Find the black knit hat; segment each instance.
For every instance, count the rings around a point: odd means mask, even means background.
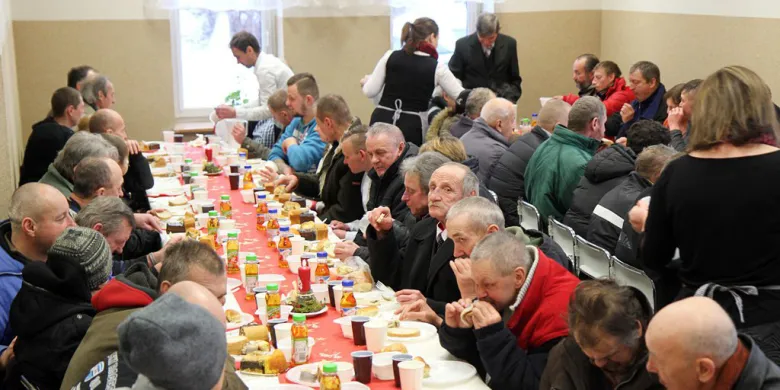
[[[111,274],[112,264],[111,254],[108,243],[102,235],[96,231],[88,228],[78,227],[73,227],[65,230],[57,239],[49,250],[47,261],[51,261],[60,258],[66,258],[80,264],[85,270],[89,289],[93,291],[98,290],[102,284],[108,281]]]
[[[462,114],[465,112],[466,106],[466,102],[472,90],[470,89],[464,89],[458,96],[456,100],[456,114]]]

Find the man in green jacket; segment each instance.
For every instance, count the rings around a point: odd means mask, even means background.
[[[557,124],[552,136],[537,149],[529,162],[525,172],[525,190],[528,201],[537,208],[545,226],[549,216],[561,221],[570,206],[573,192],[584,173],[585,167],[597,151],[605,132],[606,110],[602,102],[597,97],[583,97],[573,105],[569,114],[569,128]]]

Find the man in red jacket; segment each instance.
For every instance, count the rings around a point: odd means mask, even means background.
[[[574,275],[533,247],[526,247],[521,240],[505,232],[496,232],[488,235],[477,244],[471,253],[472,267],[471,271],[476,287],[478,300],[472,303],[461,300],[447,305],[445,311],[445,322],[440,329],[439,334],[441,345],[456,357],[466,360],[476,367],[492,389],[538,389],[541,375],[544,370],[549,352],[560,340],[569,334],[565,316],[570,297],[579,281]]]

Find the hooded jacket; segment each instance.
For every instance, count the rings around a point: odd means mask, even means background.
[[[624,124],[619,111],[610,116],[605,124],[606,132],[606,136],[618,138],[625,136],[629,128],[637,121],[641,119],[653,120],[662,124],[668,118],[666,100],[663,97],[666,92],[665,86],[659,82],[658,88],[645,101],[639,102],[636,98],[630,103],[635,113],[632,119]]]
[[[588,241],[607,250],[610,254],[614,254],[620,234],[628,213],[634,205],[637,198],[641,192],[651,187],[652,183],[635,172],[631,172],[629,176],[619,185],[610,191],[600,200],[591,217],[586,237]]]
[[[624,104],[630,103],[636,99],[633,91],[629,88],[627,86],[624,78],[618,76],[615,80],[612,86],[607,89],[604,93],[597,93],[597,96],[601,99],[605,106],[607,111],[607,115],[610,116],[616,113],[619,113]]]
[[[369,195],[369,199],[366,206],[367,210],[372,210],[377,207],[384,206],[389,208],[394,219],[404,218],[409,211],[405,203],[401,200],[404,190],[403,176],[400,172],[400,166],[403,160],[417,155],[419,150],[417,146],[411,143],[406,143],[405,149],[398,158],[385,172],[381,178],[373,168],[367,173],[371,181],[371,186]]]
[[[452,135],[451,130],[454,124],[459,123],[463,116],[457,114],[448,108],[444,108],[435,115],[431,121],[425,136],[425,140],[426,142],[438,137],[448,135]]]
[[[12,303],[18,292],[21,287],[22,281],[22,271],[24,266],[29,262],[25,257],[18,252],[12,249],[10,244],[11,234],[11,225],[10,220],[0,221],[0,353],[10,344],[15,335],[9,323],[9,315]]]
[[[479,173],[478,177],[481,183],[486,183],[490,175],[493,166],[507,150],[509,146],[509,142],[506,137],[491,127],[481,118],[475,120],[472,129],[460,138],[468,154],[477,158],[479,162]]]
[[[151,168],[143,153],[129,154],[129,160],[128,170],[124,177],[124,198],[127,202],[129,207],[135,212],[146,212],[150,210],[150,205],[146,191],[150,189],[154,186],[154,178],[151,172]]]
[[[574,273],[574,266],[562,248],[551,237],[544,233],[537,230],[525,229],[520,226],[515,226],[504,229],[509,233],[512,234],[523,241],[526,245],[536,247],[546,256],[571,272]]]
[[[11,308],[10,319],[11,325],[17,334],[17,340],[14,348],[15,362],[7,371],[6,389],[23,389],[22,378],[34,386],[43,389],[55,389],[59,386],[72,356],[89,327],[95,312],[90,303],[91,293],[88,287],[86,272],[81,265],[67,258],[55,258],[46,263],[38,262],[31,262],[23,268],[23,284]]]
[[[596,154],[586,167],[584,174],[573,194],[571,205],[564,217],[563,223],[572,228],[579,236],[586,237],[589,221],[594,209],[603,196],[619,184],[635,169],[636,154],[631,150],[616,144]]]
[[[31,182],[35,182],[39,181],[47,171],[48,165],[52,163],[60,150],[64,148],[65,144],[74,133],[72,129],[61,125],[55,121],[53,117],[48,117],[32,126],[32,131],[26,145],[22,165],[20,168],[20,177],[19,186]]]
[[[65,198],[70,198],[70,196],[73,191],[73,184],[67,179],[61,175],[53,165],[54,164],[49,164],[46,172],[41,178],[38,182],[50,185],[61,192]]]

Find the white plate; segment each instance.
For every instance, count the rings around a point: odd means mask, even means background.
[[[401,321],[400,324],[402,328],[416,328],[420,330],[420,336],[414,337],[392,337],[388,336],[387,340],[394,342],[417,342],[424,341],[437,335],[437,329],[433,325],[426,323],[415,321]]]
[[[287,371],[286,375],[286,379],[297,384],[317,388],[321,387],[318,382],[305,382],[300,380],[300,375],[302,371],[315,371],[320,363],[312,363],[294,367]],[[359,390],[368,389],[370,388],[358,382],[347,382],[341,384],[341,390]],[[354,372],[350,367],[350,372],[349,377],[352,378]],[[338,364],[342,364],[344,362],[335,362]],[[350,364],[346,364],[344,365],[353,366]]]
[[[259,274],[257,280],[257,287],[266,287],[270,283],[280,283],[286,280],[284,276],[276,274]]]
[[[232,278],[227,278],[227,290],[231,292],[231,293],[238,289],[242,284],[241,280],[236,279]]]
[[[226,328],[228,331],[240,328],[242,326],[248,325],[254,321],[254,317],[250,314],[246,313],[241,313],[241,322],[239,323],[232,323],[230,322],[226,323]]]
[[[305,313],[306,318],[318,316],[327,312],[328,308],[328,305],[323,305],[323,308],[320,310],[316,312],[309,313]],[[290,315],[296,314],[298,313],[292,312],[291,311]]]
[[[430,377],[423,380],[423,384],[427,386],[450,386],[464,383],[477,373],[475,368],[471,365],[467,363],[458,361],[434,361],[429,363],[431,368],[430,373]]]
[[[344,390],[366,390],[370,389],[369,387],[359,382],[349,382],[341,385],[341,389]]]

